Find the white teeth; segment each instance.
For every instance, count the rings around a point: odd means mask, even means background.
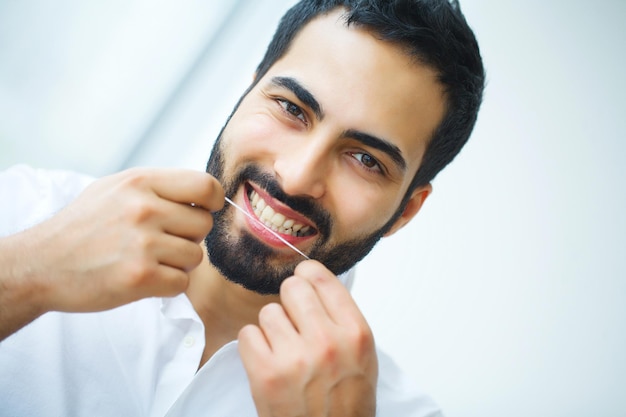
[[[260,216],[259,217],[261,220],[265,222],[270,220],[274,214],[275,213],[273,209],[269,206],[266,206],[262,211]]]
[[[286,218],[285,216],[279,213],[275,213],[273,217],[271,219],[271,223],[278,227],[283,226],[284,222],[285,222]]]
[[[252,207],[256,207],[259,200],[260,199],[257,193],[255,192],[253,192],[251,203],[252,203]]]
[[[267,226],[273,230],[280,233],[295,236],[302,236],[311,230],[310,226],[307,226],[292,219],[286,218],[282,213],[277,213],[254,191],[252,191],[249,197],[251,205],[256,216]]]
[[[257,203],[252,207],[256,207],[255,208],[262,212],[266,205],[265,201],[261,199],[260,199],[257,194]]]

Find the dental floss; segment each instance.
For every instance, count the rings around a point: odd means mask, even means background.
[[[227,197],[225,197],[225,201],[227,202],[245,215],[256,222],[267,230],[271,233],[287,246],[308,260],[311,259],[292,244],[291,244],[276,232],[274,231],[258,219],[250,214]]]

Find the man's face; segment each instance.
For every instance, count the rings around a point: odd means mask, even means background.
[[[209,164],[209,171],[221,181],[228,196],[251,214],[277,230],[285,239],[338,274],[348,269],[361,259],[383,235],[393,233],[414,215],[429,192],[429,186],[414,191],[405,212],[398,209],[423,156],[427,142],[443,117],[445,102],[433,71],[412,61],[397,48],[378,40],[362,29],[345,27],[338,11],[312,21],[298,35],[285,55],[273,65],[244,98],[221,134]],[[259,293],[277,293],[281,283],[303,258],[253,221],[227,205],[216,217],[214,228],[206,240],[210,260],[227,278]]]

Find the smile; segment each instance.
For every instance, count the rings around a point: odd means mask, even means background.
[[[254,190],[250,188],[247,194],[252,210],[258,219],[270,229],[278,233],[294,237],[307,237],[315,234],[316,230],[310,226],[296,220],[288,217],[283,214],[276,211]]]

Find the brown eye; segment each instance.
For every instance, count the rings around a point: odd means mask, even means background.
[[[376,162],[370,155],[364,154],[362,157],[361,162],[366,166],[369,168],[376,166]]]
[[[372,156],[366,153],[356,153],[356,152],[351,155],[356,159],[366,168],[370,170],[381,171],[380,165],[376,159]]]
[[[286,112],[290,115],[300,120],[306,124],[306,118],[304,113],[300,107],[293,103],[287,100],[283,99],[277,99],[277,101],[283,109]]]

